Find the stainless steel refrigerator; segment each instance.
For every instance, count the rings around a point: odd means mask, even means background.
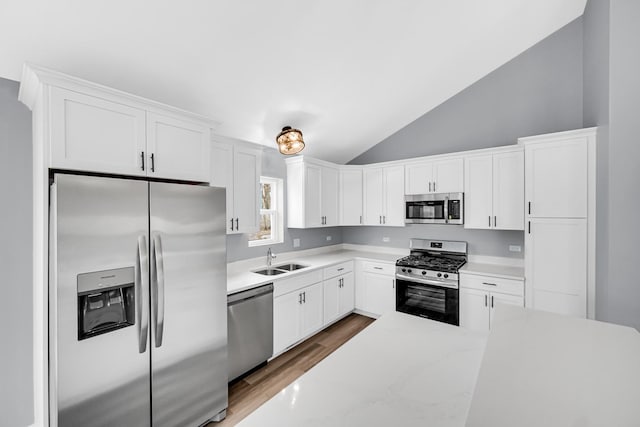
[[[65,174],[55,174],[51,186],[50,231],[49,346],[50,366],[50,414],[52,426],[195,426],[225,417],[227,405],[227,347],[225,189],[205,186]]]

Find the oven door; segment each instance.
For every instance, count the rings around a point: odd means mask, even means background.
[[[437,286],[396,278],[396,311],[419,316],[438,321],[458,326],[459,324],[459,290],[456,288],[450,288]]]

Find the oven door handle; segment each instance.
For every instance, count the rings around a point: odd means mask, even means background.
[[[456,283],[445,282],[436,280],[427,279],[411,277],[397,273],[396,274],[396,279],[423,284],[430,285],[438,287],[445,287],[447,288],[458,289],[458,284]]]

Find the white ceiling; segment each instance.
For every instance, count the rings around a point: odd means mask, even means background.
[[[19,81],[23,62],[27,61],[199,113],[221,122],[218,133],[271,146],[281,126],[290,125],[302,129],[307,145],[304,154],[344,164],[582,14],[587,0],[324,0],[272,0],[268,1],[212,0],[3,0],[0,5],[0,76]]]

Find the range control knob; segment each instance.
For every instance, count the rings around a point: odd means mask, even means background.
[[[407,269],[403,268],[401,270],[403,273],[407,271],[405,270]]]
[[[437,277],[441,277],[443,275],[441,273],[437,273]]]
[[[410,273],[413,271],[410,269],[408,269],[407,272]]]
[[[422,271],[422,275],[426,275],[428,273],[426,271]]]
[[[448,278],[449,276],[449,275],[445,273],[444,276],[444,278]]]

